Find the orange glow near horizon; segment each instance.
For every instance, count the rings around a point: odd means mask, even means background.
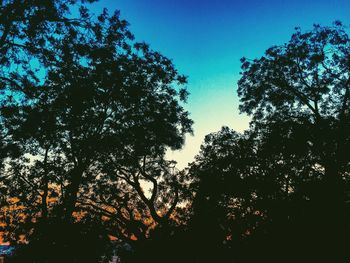
[[[3,236],[3,232],[0,232],[0,245],[10,245],[10,243],[8,242],[4,242]]]

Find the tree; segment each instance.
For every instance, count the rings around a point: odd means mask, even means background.
[[[328,246],[320,235],[324,235],[328,229],[321,229],[315,213],[317,206],[309,200],[314,200],[315,189],[322,181],[322,171],[315,164],[315,159],[304,145],[295,145],[303,135],[303,131],[298,130],[299,126],[285,126],[271,124],[263,129],[251,129],[242,134],[235,132],[227,127],[223,127],[219,132],[207,135],[195,160],[188,169],[189,177],[194,180],[193,189],[195,196],[193,203],[193,214],[190,219],[188,234],[191,238],[193,262],[199,262],[209,259],[214,260],[220,257],[220,261],[233,262],[254,262],[261,259],[274,262],[279,262],[281,258],[288,254],[287,262],[294,262],[301,259],[302,255],[307,257],[311,255],[316,258],[320,252],[312,251],[322,244]],[[293,255],[288,255],[290,250],[294,250]]]
[[[94,2],[94,0],[80,1],[53,0],[47,1],[31,1],[12,0],[10,1],[2,1],[0,7],[0,93],[1,91],[0,103],[1,111],[0,124],[1,129],[0,156],[1,161],[9,155],[17,154],[17,147],[11,143],[11,137],[9,133],[3,125],[3,116],[10,111],[9,106],[29,100],[33,99],[33,91],[40,81],[40,77],[44,74],[45,68],[52,64],[54,59],[54,55],[51,48],[54,41],[60,38],[67,28],[75,27],[82,23],[88,17],[82,17],[79,19],[74,18],[70,13],[71,6],[79,3],[81,12],[86,12],[85,2]]]
[[[4,122],[11,135],[11,139],[22,146],[22,155],[9,164],[7,180],[12,196],[17,197],[16,202],[23,206],[24,218],[21,223],[30,223],[29,229],[25,229],[24,234],[30,234],[37,222],[57,217],[62,219],[65,225],[85,217],[87,206],[95,219],[106,220],[100,216],[104,206],[100,202],[107,200],[108,208],[117,207],[116,211],[108,210],[113,220],[115,234],[120,238],[124,238],[126,232],[137,235],[134,228],[133,232],[129,231],[134,221],[130,216],[134,213],[142,219],[139,223],[145,225],[144,219],[150,217],[160,225],[167,225],[177,208],[181,196],[180,187],[183,183],[181,177],[177,173],[173,173],[172,162],[166,161],[164,156],[167,148],[178,149],[183,145],[185,134],[191,132],[192,121],[182,105],[189,93],[181,86],[186,83],[186,77],[179,74],[170,60],[159,53],[152,50],[144,43],[135,43],[127,27],[127,22],[119,18],[119,11],[110,16],[105,9],[102,14],[81,27],[71,27],[59,38],[52,42],[51,50],[55,63],[48,67],[46,76],[34,91],[34,99],[27,103],[19,103],[8,107],[9,111]],[[117,221],[135,204],[135,211],[129,215],[128,223]],[[153,185],[151,198],[145,194],[145,181]],[[83,9],[81,16],[87,16]]]
[[[12,188],[15,184],[8,180],[10,174],[6,171],[9,166],[8,162],[11,158],[15,159],[21,156],[21,145],[19,141],[14,139],[13,128],[18,124],[14,122],[12,127],[6,123],[11,115],[16,115],[17,106],[22,106],[25,104],[31,104],[35,95],[35,91],[41,81],[46,69],[54,64],[54,55],[52,52],[52,45],[58,39],[70,28],[74,28],[78,27],[88,20],[87,16],[81,16],[79,19],[74,17],[70,12],[72,5],[76,5],[79,9],[81,13],[86,13],[86,3],[94,2],[89,0],[75,1],[58,0],[48,1],[31,1],[12,0],[8,1],[1,1],[0,8],[0,129],[0,208],[6,210],[17,202],[17,199],[8,199],[11,195],[9,191],[13,193],[17,192],[19,199],[27,192],[24,190],[29,188],[31,193],[33,192],[33,187],[37,182],[28,181],[21,184],[22,188],[20,191],[20,184]],[[34,198],[31,198],[28,204],[32,205],[38,201]],[[38,162],[35,169],[43,169],[43,165]],[[1,212],[1,221],[9,219],[8,217],[4,218]]]
[[[238,83],[238,92],[241,101],[240,110],[253,117],[252,128],[258,131],[264,131],[265,137],[270,142],[268,150],[282,153],[288,153],[290,157],[281,161],[286,164],[296,154],[304,153],[306,159],[309,163],[306,173],[296,170],[294,164],[295,175],[299,182],[299,189],[308,190],[304,196],[310,205],[307,214],[302,221],[310,221],[315,229],[311,243],[320,244],[320,240],[324,241],[322,246],[340,245],[341,232],[347,233],[348,227],[349,209],[347,205],[348,198],[347,194],[349,177],[349,138],[350,118],[349,114],[350,62],[350,42],[347,28],[339,22],[335,22],[332,27],[322,27],[316,24],[312,31],[302,33],[298,27],[288,43],[281,46],[275,46],[268,49],[263,57],[254,60],[242,59],[242,76]],[[330,239],[338,241],[331,244]],[[317,240],[320,235],[324,236]]]
[[[262,58],[251,61],[242,58],[242,76],[238,84],[238,92],[241,101],[240,110],[253,116],[255,123],[292,121],[310,129],[309,134],[303,138],[308,144],[314,155],[318,156],[318,164],[324,168],[324,177],[333,196],[339,190],[339,184],[342,179],[342,175],[349,163],[348,153],[349,145],[349,97],[350,41],[346,29],[340,22],[336,22],[333,27],[323,27],[315,25],[313,30],[302,34],[298,28],[287,45],[273,47],[268,49]]]
[[[219,132],[210,134],[206,136],[199,153],[195,158],[194,162],[190,164],[188,172],[193,180],[192,188],[195,193],[195,197],[193,201],[193,214],[190,219],[189,228],[190,243],[194,250],[192,254],[194,262],[212,261],[216,260],[230,262],[236,257],[239,250],[237,246],[242,240],[248,230],[252,230],[253,224],[258,221],[258,216],[253,214],[256,210],[252,196],[254,192],[253,185],[250,183],[255,172],[250,172],[250,168],[254,166],[255,160],[253,146],[254,141],[249,138],[248,134],[240,134],[235,132],[227,127],[223,127]],[[236,254],[232,249],[237,250]]]
[[[270,251],[269,260],[276,260],[290,249],[295,250],[292,260],[298,260],[303,252],[306,256],[321,257],[326,253],[315,252],[322,246],[323,251],[332,251],[335,258],[344,245],[342,241],[348,231],[349,210],[346,204],[349,168],[348,150],[349,146],[349,77],[350,45],[347,29],[340,22],[336,22],[333,27],[321,27],[316,25],[311,32],[302,33],[299,28],[286,45],[270,47],[262,58],[251,60],[242,58],[242,76],[238,84],[238,91],[241,101],[240,109],[253,117],[250,130],[241,136],[225,127],[220,132],[208,135],[195,162],[191,165],[190,172],[198,181],[194,206],[193,226],[203,239],[207,229],[215,229],[215,234],[222,233],[215,243],[219,248],[226,235],[238,242],[230,244],[241,252],[243,262],[255,259],[247,252],[255,249],[258,259],[264,258],[262,253],[272,247],[277,251]],[[236,200],[235,204],[230,204],[230,200]],[[241,258],[238,252],[236,259]]]

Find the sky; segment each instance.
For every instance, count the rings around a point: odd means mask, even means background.
[[[121,11],[121,17],[130,23],[129,29],[135,35],[136,41],[143,41],[150,44],[151,48],[171,59],[180,73],[188,76],[187,88],[190,94],[186,108],[194,122],[194,135],[186,136],[186,142],[182,150],[168,153],[168,157],[177,160],[179,169],[185,167],[199,151],[205,135],[219,130],[223,126],[228,126],[233,129],[241,132],[249,127],[249,117],[238,112],[239,100],[237,93],[237,82],[240,76],[240,58],[245,57],[253,59],[263,55],[264,51],[272,45],[278,45],[286,43],[297,26],[304,30],[310,30],[313,24],[329,25],[336,20],[340,20],[346,25],[350,25],[350,0],[246,0],[101,0],[92,6],[92,10],[97,13],[105,7],[111,12],[117,9]]]

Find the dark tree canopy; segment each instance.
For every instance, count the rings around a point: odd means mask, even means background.
[[[335,22],[333,27],[322,27],[316,24],[312,30],[303,34],[298,27],[289,42],[281,46],[274,46],[268,49],[263,57],[251,61],[242,57],[242,77],[238,84],[238,93],[241,99],[240,111],[253,114],[256,120],[278,112],[285,114],[292,118],[304,115],[315,121],[319,118],[334,118],[339,120],[348,116],[349,101],[347,88],[349,84],[349,36],[345,27],[339,22]]]
[[[350,41],[347,28],[339,22],[330,27],[315,26],[312,30],[304,33],[298,27],[287,44],[269,48],[261,58],[253,60],[242,58],[242,76],[238,83],[238,93],[241,102],[239,110],[252,116],[250,129],[243,134],[239,134],[225,127],[220,131],[207,136],[199,154],[190,166],[188,172],[194,181],[195,198],[193,202],[193,215],[190,221],[190,233],[198,237],[192,241],[197,245],[198,262],[204,261],[212,255],[201,250],[208,251],[212,248],[228,262],[255,262],[259,260],[274,262],[296,262],[305,260],[338,259],[343,256],[349,233],[349,163],[350,122],[349,109],[350,67]],[[208,234],[214,238],[207,240]]]
[[[294,138],[286,137],[283,130],[274,127],[269,129],[251,130],[240,134],[224,126],[221,131],[207,136],[199,154],[189,168],[190,177],[196,180],[193,185],[196,195],[193,204],[193,215],[190,220],[190,232],[194,237],[193,242],[196,246],[199,262],[213,255],[212,261],[217,258],[217,254],[222,255],[222,259],[231,262],[254,262],[260,259],[269,260],[275,263],[289,249],[298,250],[287,260],[300,260],[303,246],[310,241],[308,253],[317,246],[312,236],[306,232],[320,231],[317,221],[312,221],[318,218],[320,211],[310,202],[318,192],[317,186],[321,182],[322,170],[314,166],[314,161],[309,151],[293,151],[287,146],[295,144]],[[209,253],[201,252],[204,246]],[[282,142],[285,148],[281,148]]]
[[[282,127],[287,125],[290,133],[296,131],[303,136],[298,136],[300,140],[295,142],[301,145],[306,145],[316,159],[314,164],[324,168],[324,178],[327,182],[327,186],[333,193],[328,198],[336,198],[344,200],[345,196],[337,196],[337,192],[341,195],[345,191],[339,191],[350,162],[349,156],[350,128],[349,96],[350,82],[350,41],[347,28],[339,22],[335,22],[332,27],[322,27],[316,24],[311,32],[302,33],[299,28],[287,44],[270,48],[262,58],[251,61],[242,58],[242,77],[238,84],[238,91],[241,101],[240,110],[253,116],[254,123],[258,125],[271,124]]]
[[[0,124],[1,129],[0,152],[0,157],[1,161],[7,157],[18,153],[17,145],[12,141],[10,132],[4,125],[4,119],[12,110],[9,106],[14,105],[28,103],[33,99],[33,93],[46,71],[46,68],[54,63],[54,55],[52,47],[55,41],[61,37],[70,28],[78,27],[87,21],[88,17],[73,18],[70,12],[73,5],[77,6],[82,14],[86,12],[85,2],[86,3],[95,1],[67,1],[63,0],[47,1],[28,1],[15,0],[11,1],[2,1],[0,5],[0,93],[0,105],[1,109]]]
[[[178,73],[171,60],[150,48],[147,44],[135,42],[126,21],[121,19],[118,11],[111,15],[105,10],[99,16],[91,15],[85,7],[80,7],[80,16],[76,18],[65,18],[64,14],[68,13],[68,4],[75,4],[74,0],[66,3],[59,1],[51,3],[60,13],[60,19],[51,24],[52,17],[42,17],[42,27],[38,27],[35,37],[42,35],[44,40],[39,41],[42,52],[32,53],[33,48],[25,48],[16,54],[21,57],[31,56],[29,65],[39,68],[40,72],[30,68],[20,71],[22,79],[13,77],[17,84],[5,88],[2,95],[1,118],[8,144],[15,145],[16,155],[7,155],[1,179],[2,189],[6,194],[2,205],[7,212],[3,214],[7,229],[7,238],[13,242],[21,242],[25,237],[35,249],[55,240],[47,241],[46,232],[51,233],[59,225],[68,238],[82,228],[78,224],[86,224],[87,229],[99,228],[103,225],[103,235],[108,234],[129,242],[138,241],[149,238],[151,229],[162,227],[167,234],[171,226],[180,223],[182,210],[178,207],[186,198],[186,183],[183,174],[175,169],[175,162],[164,159],[167,149],[179,149],[183,146],[185,135],[192,132],[192,121],[183,106],[188,94],[185,87],[186,77]],[[27,12],[36,14],[36,5],[30,5]],[[26,32],[27,26],[13,22],[15,26]],[[60,247],[71,247],[63,240],[58,240]],[[35,45],[28,35],[28,45]],[[17,62],[25,66],[25,60]],[[51,243],[46,246],[55,249]],[[12,66],[3,64],[3,68]],[[84,238],[85,232],[79,237]]]

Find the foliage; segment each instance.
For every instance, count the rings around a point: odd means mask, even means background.
[[[71,234],[80,240],[84,239],[85,231],[78,225],[89,217],[104,225],[104,230],[112,236],[131,242],[137,237],[148,238],[150,229],[160,227],[168,229],[179,221],[181,210],[178,206],[184,199],[185,179],[174,167],[174,162],[165,160],[167,148],[178,149],[183,146],[185,134],[192,132],[192,121],[183,106],[188,93],[182,86],[186,83],[186,77],[179,74],[171,61],[158,52],[151,50],[147,44],[135,42],[126,22],[119,17],[119,11],[111,15],[105,10],[97,17],[90,14],[86,8],[82,7],[78,18],[63,18],[51,27],[45,27],[36,33],[36,37],[43,36],[42,51],[32,55],[39,63],[37,67],[44,72],[19,71],[26,77],[33,76],[33,81],[27,82],[18,89],[6,88],[2,96],[2,123],[8,135],[7,140],[18,149],[16,156],[6,155],[2,181],[4,187],[3,214],[8,234],[7,238],[13,242],[29,241],[31,245],[23,251],[41,251],[45,244],[52,252],[59,247],[73,247],[60,241],[54,237],[47,236],[59,226],[62,230],[62,238]],[[58,0],[54,6],[62,10],[66,6]],[[28,6],[30,15],[36,10],[36,5]],[[43,17],[43,25],[49,23],[51,18]],[[150,185],[152,192],[150,196],[145,192]],[[86,226],[92,230],[94,225],[89,221]],[[25,48],[19,56],[27,56]],[[29,67],[37,65],[30,59]],[[19,28],[26,27],[14,23]],[[21,66],[25,61],[18,61]],[[33,252],[33,257],[40,256]]]
[[[238,134],[225,127],[219,132],[208,135],[194,163],[190,166],[189,173],[197,180],[191,231],[199,236],[193,243],[198,244],[197,253],[210,242],[207,249],[215,247],[218,255],[229,251],[225,261],[251,262],[262,260],[278,262],[287,255],[283,261],[294,262],[299,261],[303,258],[307,260],[338,258],[342,258],[349,230],[348,186],[349,182],[349,117],[349,74],[350,44],[347,29],[338,21],[331,27],[323,27],[316,25],[312,31],[302,33],[299,28],[287,44],[268,49],[263,57],[252,60],[242,58],[242,76],[238,83],[238,92],[241,102],[240,109],[253,117],[250,129],[243,134]],[[202,253],[202,261],[212,254]],[[207,235],[214,236],[209,240],[203,241]]]
[[[298,27],[287,44],[270,47],[261,58],[252,60],[242,58],[242,76],[238,83],[241,111],[252,117],[250,129],[241,134],[226,127],[207,136],[194,162],[182,171],[177,170],[175,162],[164,158],[168,149],[178,150],[183,146],[186,133],[191,133],[193,123],[183,105],[187,100],[186,77],[178,73],[172,61],[143,43],[137,42],[118,12],[111,14],[105,9],[99,16],[91,14],[86,4],[94,1],[57,0],[53,1],[2,1],[0,12],[0,123],[1,129],[0,152],[1,165],[0,190],[1,226],[8,240],[18,245],[12,262],[62,262],[62,255],[74,252],[70,262],[97,262],[103,254],[111,254],[111,237],[130,248],[119,252],[124,262],[150,261],[155,262],[254,262],[260,260],[292,262],[301,261],[303,252],[309,260],[323,259],[330,253],[333,260],[342,255],[346,242],[341,241],[349,235],[350,111],[350,40],[347,28],[338,21],[329,27],[315,26],[311,31],[302,32]],[[70,12],[78,9],[76,16]]]

